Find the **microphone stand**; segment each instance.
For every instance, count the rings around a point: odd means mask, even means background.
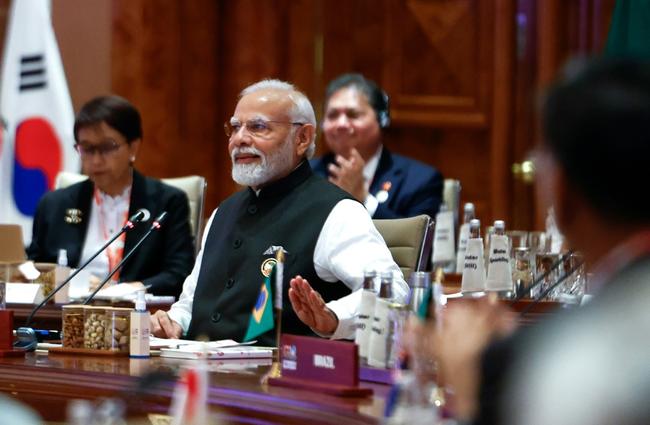
[[[537,297],[520,312],[520,317],[524,317],[528,313],[529,313],[533,306],[535,305],[545,298],[550,292],[561,284],[570,276],[578,270],[584,263],[584,261],[580,262],[574,267],[564,274],[555,282],[547,288]]]
[[[548,275],[556,269],[565,261],[567,257],[574,253],[574,250],[569,250],[568,252],[560,256],[543,274],[533,281],[533,283],[526,288],[511,301],[514,303],[520,301],[527,295],[531,292],[531,290],[542,284]]]
[[[37,312],[60,290],[66,285],[83,269],[112,243],[125,232],[131,230],[137,224],[141,222],[146,215],[141,209],[129,219],[117,234],[116,234],[98,250],[84,263],[79,267],[66,279],[58,286],[36,307],[32,311],[28,317],[23,327],[19,327],[16,331],[17,340],[14,344],[14,347],[22,351],[31,351],[35,350],[38,343],[35,331],[29,326]]]
[[[111,244],[125,232],[135,227],[142,219],[140,216],[139,219],[130,220],[123,226],[121,230],[117,233],[98,250],[85,262],[79,267],[57,287],[35,308],[32,311],[26,320],[25,327],[29,327],[34,316],[49,300],[53,298],[55,294],[65,286],[93,260]]]
[[[113,269],[109,274],[97,287],[91,294],[83,303],[83,305],[87,305],[102,288],[133,254],[138,248],[150,235],[154,230],[160,229],[162,223],[165,219],[167,215],[167,211],[163,211],[154,221],[149,229],[137,243],[122,259]]]

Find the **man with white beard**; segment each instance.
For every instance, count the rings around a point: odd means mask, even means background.
[[[285,254],[283,293],[283,333],[313,335],[313,331],[298,319],[288,299],[289,281],[291,277],[310,284],[322,297],[325,302],[338,299],[360,288],[364,269],[392,270],[396,277],[393,290],[398,299],[407,297],[408,288],[400,271],[362,204],[341,189],[312,173],[308,160],[314,154],[316,121],[312,105],[304,95],[288,83],[276,80],[263,80],[242,90],[233,117],[224,125],[233,166],[232,177],[235,182],[248,187],[225,200],[211,216],[192,272],[185,280],[181,297],[168,312],[158,311],[152,316],[152,332],[155,336],[176,338],[243,339],[263,279],[270,273],[278,249],[282,248]],[[357,308],[355,298],[347,298],[327,304],[337,321],[331,338],[349,334]],[[259,344],[272,346],[275,342],[274,330],[257,337]]]

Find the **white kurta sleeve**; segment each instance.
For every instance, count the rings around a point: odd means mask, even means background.
[[[405,302],[408,296],[408,287],[398,266],[394,261],[383,239],[375,227],[367,211],[359,202],[350,199],[340,201],[332,210],[325,223],[317,241],[314,253],[314,264],[317,275],[325,281],[331,282],[342,281],[353,291],[350,295],[326,304],[339,318],[339,326],[331,338],[348,338],[354,335],[354,320],[357,314],[360,301],[360,289],[362,284],[364,271],[369,268],[380,272],[391,269],[394,276],[393,294],[396,301]]]
[[[183,289],[178,301],[173,304],[168,313],[169,317],[180,325],[184,335],[188,331],[191,319],[194,295],[201,267],[206,239],[212,224],[216,211],[216,208],[207,222],[201,243],[201,248],[195,261],[194,267],[183,283]]]

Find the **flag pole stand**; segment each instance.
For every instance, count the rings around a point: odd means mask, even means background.
[[[280,344],[282,329],[282,310],[280,309],[274,308],[274,320],[276,335],[275,341],[275,346],[276,350],[273,363],[270,371],[265,377],[264,381],[267,382],[269,378],[282,378],[281,365],[281,359]]]

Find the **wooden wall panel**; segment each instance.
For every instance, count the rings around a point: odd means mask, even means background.
[[[156,177],[196,174],[206,175],[209,185],[206,214],[237,188],[230,178],[230,163],[222,123],[232,114],[239,91],[248,84],[268,76],[295,82],[310,97],[320,117],[325,84],[340,73],[358,71],[375,80],[391,94],[393,125],[386,133],[385,142],[390,149],[438,167],[446,176],[462,180],[462,201],[474,201],[484,222],[528,214],[519,199],[509,174],[510,164],[538,140],[534,124],[536,94],[543,83],[553,78],[564,59],[571,53],[598,51],[603,43],[615,0],[351,0],[96,0],[87,3],[96,17],[110,24],[94,26],[97,52],[88,53],[93,41],[81,39],[80,28],[63,28],[59,40],[76,105],[105,85],[106,61],[91,59],[110,57],[109,90],[129,98],[143,112],[145,139],[142,152],[135,165],[145,173]],[[73,0],[55,2],[55,24],[73,26],[77,15]],[[5,25],[9,0],[0,0],[0,29]],[[519,25],[522,16],[529,20],[523,33]]]
[[[464,0],[436,2],[420,0],[410,0],[405,2],[388,1],[386,5],[387,21],[385,39],[388,62],[384,69],[385,89],[392,95],[392,110],[395,123],[403,125],[408,124],[435,126],[485,127],[488,123],[487,112],[489,105],[491,58],[488,53],[493,45],[492,24],[494,19],[491,2]]]
[[[513,37],[503,31],[514,18],[513,1],[482,1],[464,0],[444,1],[406,0],[360,1],[336,3],[338,8],[324,11],[324,75],[326,81],[343,72],[360,72],[377,81],[391,96],[392,125],[385,135],[385,143],[392,150],[436,166],[447,177],[459,179],[463,187],[462,200],[476,203],[479,217],[486,221],[492,221],[496,214],[507,219],[508,174],[503,168],[510,140],[509,100],[512,95],[506,81],[512,67],[506,58],[513,54]],[[495,34],[496,27],[503,30],[499,39]],[[497,62],[501,79],[495,79]],[[499,92],[495,94],[493,86],[500,82]],[[492,169],[496,160],[499,164],[499,170]]]
[[[92,0],[80,2],[76,0],[57,0],[52,2],[52,21],[57,39],[73,105],[74,111],[78,111],[83,104],[94,96],[110,93],[111,87],[111,0]]]
[[[217,3],[210,0],[198,0],[190,2],[165,2],[165,8],[156,0],[117,0],[113,2],[112,63],[112,91],[129,99],[141,110],[143,120],[144,142],[135,166],[146,174],[158,177],[168,177],[193,174],[205,175],[209,182],[206,208],[208,213],[222,198],[220,183],[223,179],[221,163],[225,161],[223,152],[221,124],[217,124],[218,38],[218,26]]]

